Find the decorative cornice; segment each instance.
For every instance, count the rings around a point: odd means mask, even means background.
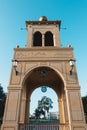
[[[57,21],[26,21],[26,27],[28,27],[28,25],[53,25],[51,24],[55,25],[59,25],[59,29],[60,28],[61,22],[60,20],[55,20]]]

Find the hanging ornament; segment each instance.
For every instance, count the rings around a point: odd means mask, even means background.
[[[41,90],[44,94],[47,90],[47,87],[46,86],[42,86],[41,89]]]

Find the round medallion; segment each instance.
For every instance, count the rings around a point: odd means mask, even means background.
[[[44,94],[47,90],[47,87],[46,86],[42,86],[41,89],[41,90]]]

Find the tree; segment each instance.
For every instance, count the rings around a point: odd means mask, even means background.
[[[35,111],[35,115],[36,119],[40,119],[40,116],[43,115],[44,115],[45,118],[45,113],[42,109],[36,108]]]
[[[0,123],[2,123],[2,122],[4,111],[6,98],[6,94],[3,90],[3,88],[0,83]]]
[[[87,96],[83,96],[85,97],[82,97],[83,106],[85,115],[86,121],[87,123]]]
[[[40,118],[41,115],[45,116],[44,117],[45,119],[46,115],[46,112],[48,114],[49,113],[49,109],[53,108],[52,103],[53,103],[51,99],[49,97],[43,96],[41,100],[38,101],[38,106],[36,110],[35,108],[35,115],[36,117]],[[37,115],[38,115],[39,116],[37,116]]]

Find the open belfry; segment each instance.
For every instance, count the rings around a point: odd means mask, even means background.
[[[1,130],[87,130],[87,126],[85,122],[85,120],[82,102],[80,92],[80,88],[77,76],[75,58],[73,54],[73,49],[70,45],[66,47],[61,47],[60,42],[60,28],[61,22],[60,20],[50,21],[44,16],[43,16],[37,21],[26,21],[26,26],[28,34],[27,36],[27,40],[26,47],[21,49],[18,45],[17,48],[14,48],[14,55],[12,61],[12,66],[10,80],[8,87],[8,93],[5,108],[2,127],[1,126]],[[47,126],[37,127],[29,127],[30,125],[29,121],[30,107],[30,99],[32,92],[37,88],[43,86],[48,86],[53,89],[56,93],[58,97],[58,104],[59,108],[60,122],[58,125],[53,124],[51,127],[49,123]]]

